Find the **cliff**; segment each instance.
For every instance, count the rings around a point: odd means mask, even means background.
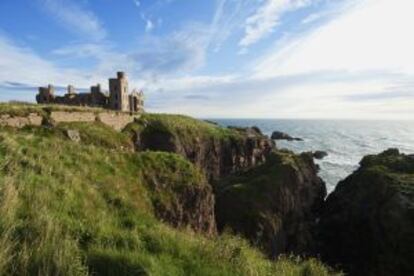
[[[266,155],[274,148],[274,144],[272,140],[261,134],[257,128],[223,128],[208,122],[198,120],[188,117],[179,115],[145,114],[133,124],[129,126],[127,130],[131,133],[137,150],[139,151],[148,150],[156,150],[176,153],[186,158],[205,171],[207,176],[210,181],[215,181],[224,176],[264,163],[266,159]]]
[[[287,151],[274,151],[268,158],[267,162],[240,174],[226,178],[216,187],[216,216],[219,230],[229,229],[246,237],[254,244],[269,254],[274,257],[284,253],[295,253],[299,254],[308,253],[314,249],[314,239],[313,234],[316,220],[326,195],[326,189],[324,183],[317,175],[317,168],[310,154],[297,155]]]
[[[400,154],[398,150],[391,149],[379,154],[364,157],[360,164],[360,168],[344,180],[339,183],[334,192],[330,194],[323,209],[320,225],[321,252],[324,260],[343,269],[351,275],[414,275],[414,160],[412,156]]]
[[[173,130],[190,132],[175,136],[182,144],[181,151],[167,152],[153,151],[137,141],[138,131],[144,125],[134,122],[121,133],[102,122],[63,122],[42,126],[27,125],[20,128],[0,127],[0,274],[5,275],[332,275],[330,269],[313,259],[307,260],[284,258],[272,261],[241,238],[228,234],[216,235],[215,198],[212,184],[208,181],[205,171],[211,180],[233,172],[248,170],[252,166],[264,164],[266,147],[260,144],[259,133],[249,134],[250,130],[229,130],[191,119],[193,126],[180,127],[174,116],[168,117]],[[194,150],[196,158],[191,158],[190,146],[196,146],[197,136],[219,144],[213,159],[207,156],[208,151]],[[24,116],[39,110],[33,106],[27,111],[23,106],[9,116]],[[2,106],[0,112],[7,113]],[[225,155],[232,152],[231,158]]]
[[[319,210],[326,195],[325,184],[317,175],[317,169],[310,154],[304,154],[299,156],[292,153],[277,150],[273,141],[263,134],[256,128],[222,128],[214,124],[179,115],[146,114],[125,129],[125,132],[130,133],[137,151],[155,150],[175,153],[183,156],[205,172],[213,187],[217,202],[215,210],[220,233],[227,227],[249,239],[251,243],[261,248],[268,254],[274,257],[280,254],[299,253],[306,253],[312,250],[313,244],[312,232]]]

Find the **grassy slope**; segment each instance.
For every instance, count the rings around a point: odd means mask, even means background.
[[[228,235],[214,238],[206,238],[184,229],[176,230],[154,219],[151,201],[158,196],[152,193],[147,179],[163,179],[172,186],[197,185],[203,176],[190,163],[175,155],[155,152],[134,153],[118,150],[126,148],[122,136],[101,125],[71,124],[70,128],[78,128],[85,143],[78,144],[65,138],[61,131],[69,125],[56,129],[28,128],[21,131],[0,128],[0,274],[29,275],[85,275],[95,273],[99,275],[186,275],[327,275],[327,269],[316,261],[312,260],[302,262],[285,258],[275,262],[268,261],[244,241]]]
[[[158,114],[147,114],[142,115],[140,119],[135,123],[130,125],[126,130],[126,132],[133,130],[134,131],[139,131],[143,129],[148,132],[155,131],[164,131],[175,136],[186,137],[190,142],[199,137],[212,138],[218,138],[222,139],[231,138],[237,139],[242,137],[238,131],[220,127],[208,122],[199,120],[186,116],[180,115]]]

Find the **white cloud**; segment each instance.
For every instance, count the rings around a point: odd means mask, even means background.
[[[271,33],[274,29],[280,22],[282,15],[287,12],[291,11],[307,6],[312,3],[312,0],[265,0],[262,6],[260,6],[256,12],[252,16],[248,17],[246,21],[245,32],[244,36],[238,44],[243,47],[247,47],[257,42]]]
[[[50,81],[54,81],[59,83],[72,77],[72,78],[79,79],[79,75],[73,73],[73,71],[60,69],[58,68],[50,62],[42,58],[29,49],[17,45],[5,37],[0,37],[0,56],[2,57],[0,60],[0,82],[4,82],[8,81],[25,83],[33,85],[37,85],[44,84]]]
[[[45,85],[52,83],[58,86],[65,86],[70,83],[77,85],[77,87],[89,87],[90,84],[95,83],[101,80],[99,76],[78,70],[63,68],[57,66],[51,62],[41,57],[28,48],[18,45],[4,36],[0,36],[0,67],[0,100],[5,101],[18,99],[28,101],[34,101],[37,91],[36,87]]]
[[[212,47],[214,52],[218,52],[221,48],[223,43],[232,35],[239,29],[242,27],[245,19],[257,5],[258,0],[239,0],[235,1],[227,0],[217,0],[216,5],[215,12],[210,26],[209,37],[210,35],[208,44]]]
[[[154,27],[154,25],[152,21],[147,19],[146,22],[145,31],[148,32],[152,31]]]
[[[70,31],[88,38],[98,40],[104,39],[106,36],[106,31],[97,17],[94,13],[84,8],[75,2],[67,0],[40,0],[42,5],[49,14],[61,23],[64,27]]]
[[[141,4],[139,0],[133,0],[134,4],[139,8],[141,5]]]
[[[414,1],[400,0],[362,0],[348,12],[314,31],[292,39],[280,47],[265,55],[258,63],[255,69],[257,75],[266,76],[328,70],[343,70],[352,72],[359,71],[388,71],[414,74],[414,38],[411,34],[414,21],[411,11],[414,10]]]

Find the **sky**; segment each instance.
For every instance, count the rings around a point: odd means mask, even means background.
[[[38,87],[53,83],[61,95],[70,83],[82,92],[87,91],[90,86],[100,82],[107,89],[107,79],[115,76],[117,71],[126,71],[131,85],[145,92],[146,110],[150,112],[179,113],[205,118],[237,118],[414,119],[414,15],[414,1],[410,0],[29,0],[0,0],[0,101],[16,100],[34,102]]]

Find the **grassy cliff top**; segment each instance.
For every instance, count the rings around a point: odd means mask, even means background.
[[[229,137],[238,136],[238,133],[229,129],[221,127],[211,123],[182,115],[160,114],[147,114],[142,115],[140,119],[135,123],[129,126],[129,130],[138,131],[148,131],[167,132],[173,135],[188,136],[189,138],[194,137],[201,137],[205,136],[222,138]]]

